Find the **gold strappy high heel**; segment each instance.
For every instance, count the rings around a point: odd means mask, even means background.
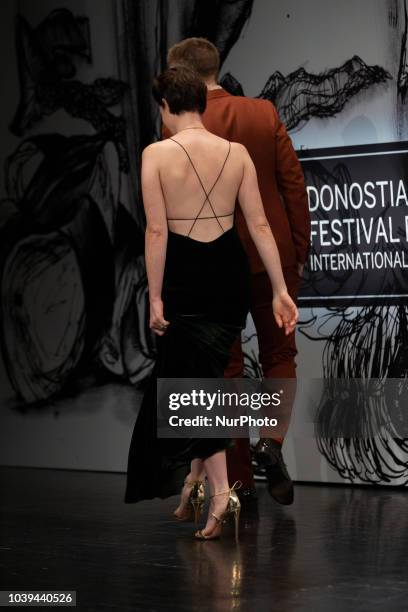
[[[192,487],[184,510],[181,514],[172,513],[177,520],[185,522],[194,520],[197,527],[205,500],[205,494],[204,481],[197,480],[191,481],[186,480],[183,484]]]
[[[216,521],[218,526],[222,527],[222,524],[225,523],[229,516],[233,516],[235,524],[235,538],[238,542],[239,528],[239,519],[241,507],[240,501],[236,493],[236,489],[239,489],[242,485],[242,481],[236,481],[230,489],[220,492],[210,496],[210,499],[218,495],[229,493],[229,495],[226,509],[222,515],[218,516],[213,513],[212,514]],[[221,534],[221,528],[216,535],[208,534],[210,535],[204,535],[203,530],[196,531],[195,538],[202,540],[218,539]]]

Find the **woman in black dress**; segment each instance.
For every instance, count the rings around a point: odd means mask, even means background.
[[[228,514],[239,517],[239,500],[228,484],[225,451],[231,439],[178,439],[158,438],[156,431],[156,378],[214,378],[223,376],[233,342],[244,327],[249,307],[249,265],[234,226],[234,211],[237,198],[245,216],[251,236],[263,260],[273,287],[273,310],[278,323],[289,334],[297,324],[297,309],[287,292],[275,240],[265,215],[258,187],[255,168],[245,147],[213,135],[204,128],[201,118],[206,106],[206,86],[189,68],[177,67],[165,71],[154,81],[153,94],[160,107],[163,122],[173,134],[172,138],[150,145],[144,150],[142,160],[142,191],[147,223],[145,250],[150,306],[150,326],[158,336],[157,358],[133,432],[129,453],[125,503],[133,503],[141,500],[174,495],[183,484],[180,503],[174,514],[180,520],[190,520],[193,505],[197,515],[204,500],[204,477],[209,481],[210,507],[205,528],[195,534],[200,539],[212,539],[220,536],[221,524]]]

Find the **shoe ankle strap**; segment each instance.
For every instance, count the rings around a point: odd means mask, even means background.
[[[228,490],[221,491],[212,495],[210,495],[210,498],[212,498],[216,496],[228,493],[230,493],[242,487],[242,481],[236,481],[231,488],[227,489]]]
[[[231,489],[226,489],[228,490],[221,491],[217,493],[215,493],[211,495],[210,494],[210,498],[224,494],[230,493]]]

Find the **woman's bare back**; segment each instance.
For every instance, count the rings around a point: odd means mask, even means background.
[[[242,146],[214,135],[203,129],[187,129],[160,143],[157,152],[161,185],[165,202],[169,230],[203,242],[209,242],[217,238],[233,226],[235,205],[243,174],[243,157]]]

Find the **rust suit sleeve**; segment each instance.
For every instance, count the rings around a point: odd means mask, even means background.
[[[274,116],[274,121],[276,132],[276,152],[276,176],[278,188],[284,202],[290,226],[298,263],[305,264],[310,246],[310,216],[308,204],[308,200],[302,167],[298,159],[290,138],[273,104],[271,104]]]

